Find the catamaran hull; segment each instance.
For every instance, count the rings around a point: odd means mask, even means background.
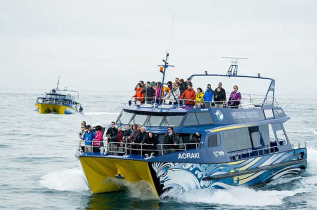
[[[36,103],[37,111],[41,114],[55,113],[58,114],[72,114],[76,112],[77,111],[73,108],[69,106],[54,104],[46,104],[38,103],[37,105]]]
[[[100,193],[118,191],[122,189],[127,183],[133,183],[141,181],[147,182],[156,197],[160,197],[163,193],[168,196],[170,194],[181,193],[193,190],[213,188],[219,189],[228,188],[235,186],[251,186],[265,183],[281,176],[299,174],[306,168],[307,162],[306,157],[307,153],[306,149],[299,149],[291,151],[256,157],[227,163],[215,164],[178,163],[166,162],[151,162],[144,160],[135,160],[111,157],[79,156],[79,159],[87,179],[88,184],[92,193]]]

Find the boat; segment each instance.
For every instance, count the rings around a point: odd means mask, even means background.
[[[246,105],[242,101],[238,108],[222,107],[224,108],[190,106],[182,105],[181,100],[176,104],[165,104],[160,100],[153,104],[134,103],[130,101],[117,118],[116,125],[123,127],[128,124],[139,124],[146,127],[146,131],[152,131],[158,138],[160,143],[156,147],[156,153],[149,153],[141,143],[136,147],[132,147],[130,142],[113,142],[103,139],[103,144],[96,152],[87,152],[82,146],[82,140],[75,155],[78,159],[91,193],[104,193],[122,190],[127,186],[140,182],[147,184],[156,198],[202,189],[225,189],[237,186],[256,186],[261,185],[283,176],[299,175],[304,172],[307,166],[307,154],[306,143],[291,144],[283,124],[290,119],[282,108],[276,105],[275,92],[275,79],[258,76],[238,75],[238,66],[235,59],[226,74],[194,74],[189,78],[204,77],[242,78],[268,81],[269,86],[263,99],[258,104],[250,100]],[[164,136],[168,131],[170,125],[179,138],[179,143],[174,147],[174,151],[170,152],[165,149],[168,145],[163,143]],[[170,66],[167,61],[169,56],[168,52],[164,64],[160,66],[163,77],[163,85],[166,71]],[[202,135],[199,143],[190,143],[190,139],[196,132]],[[120,144],[119,150],[116,145]]]
[[[68,90],[66,87],[62,90],[59,89],[59,81],[60,77],[58,78],[57,87],[53,89],[48,93],[47,94],[46,92],[44,97],[38,97],[36,100],[36,111],[41,114],[46,114],[50,113],[55,114],[72,114],[78,112],[82,113],[83,109],[80,103],[78,102],[79,98],[79,92],[74,90]],[[77,94],[77,97],[72,96],[73,92]]]

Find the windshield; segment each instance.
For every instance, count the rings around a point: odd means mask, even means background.
[[[179,126],[184,116],[182,115],[176,115],[174,116],[166,116],[166,117],[163,122],[162,125],[163,126]]]
[[[131,124],[137,124],[144,125],[146,118],[147,120],[148,115],[144,115],[136,114],[133,119],[132,118]]]
[[[148,121],[147,120],[146,126],[160,126],[161,123],[164,117],[165,116],[151,116]]]
[[[119,123],[124,124],[129,124],[130,121],[134,114],[135,113],[129,112],[127,112],[123,111],[119,119],[118,120]]]

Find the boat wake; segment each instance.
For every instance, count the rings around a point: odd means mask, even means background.
[[[256,207],[273,206],[281,205],[284,203],[284,199],[303,193],[309,193],[313,191],[317,191],[317,150],[312,148],[308,148],[308,165],[307,172],[305,172],[303,176],[282,177],[273,181],[261,188],[235,187],[228,189],[219,190],[209,189],[191,191],[180,194],[167,193],[166,197],[162,202],[168,202],[172,200],[180,203],[184,202],[193,203],[200,203],[218,205],[245,206],[252,206]],[[278,188],[283,185],[289,186],[292,181],[292,185],[285,190],[282,186],[280,189]],[[164,197],[163,193],[162,197]]]
[[[79,168],[76,168],[72,169],[67,169],[65,170],[52,172],[46,175],[42,176],[40,180],[40,184],[41,186],[52,190],[63,191],[83,192],[87,192],[89,190],[85,182],[84,177],[82,173]]]
[[[271,182],[262,188],[234,187],[229,189],[217,190],[206,189],[202,190],[196,190],[179,194],[173,194],[169,193],[167,197],[163,193],[161,201],[166,202],[175,201],[181,203],[185,202],[192,203],[199,203],[217,205],[246,206],[252,206],[257,207],[282,205],[284,203],[284,199],[303,193],[308,193],[313,191],[317,191],[317,150],[312,148],[308,148],[308,165],[307,172],[302,176],[280,178]],[[83,172],[78,168],[64,170],[52,172],[41,177],[40,184],[43,187],[53,190],[79,192],[83,193],[89,190],[85,182]],[[119,184],[130,193],[127,194],[132,198],[147,200],[155,199],[152,189],[148,183],[144,181],[132,183],[125,182],[114,178],[113,182],[121,182]],[[293,186],[286,189],[278,190],[279,186],[291,184]]]

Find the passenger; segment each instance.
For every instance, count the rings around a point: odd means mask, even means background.
[[[134,90],[136,91],[137,89],[137,85],[141,85],[140,86],[145,92],[144,85],[144,81],[140,80],[142,81],[138,81],[140,82],[136,85]]]
[[[184,79],[180,79],[180,89],[179,87],[180,91],[180,95],[181,95],[188,89],[187,85],[188,84],[184,82]]]
[[[157,148],[157,144],[159,144],[159,140],[158,142],[157,136],[155,136],[153,132],[149,132],[146,136],[145,140],[142,142],[143,146],[143,147],[145,150],[145,152],[143,153],[150,155],[152,153],[154,153],[154,156],[157,156],[158,154]]]
[[[143,100],[145,95],[142,88],[140,84],[137,85],[136,94],[131,97],[135,97],[136,102],[137,101],[141,101],[139,102],[143,103]]]
[[[80,112],[84,111],[83,110],[82,106],[80,104],[79,111]]]
[[[81,140],[84,133],[86,130],[86,122],[84,121],[82,121],[81,126],[81,132],[79,132],[79,137]]]
[[[180,92],[178,88],[176,87],[175,83],[172,83],[172,87],[170,92],[166,95],[165,99],[168,104],[177,104],[180,97]]]
[[[153,99],[155,92],[155,91],[149,81],[146,83],[146,88],[147,86],[145,93],[145,103],[151,103],[149,104],[153,103]]]
[[[155,93],[156,103],[159,103],[160,101],[160,97],[162,93],[161,86],[161,82],[159,82],[158,81],[157,86]]]
[[[128,142],[128,138],[131,134],[132,130],[131,132],[130,125],[127,124],[126,127],[126,129],[123,133],[123,138],[125,142]]]
[[[138,134],[135,138],[133,142],[132,140],[132,145],[133,151],[132,149],[132,154],[141,154],[141,146],[142,142],[144,142],[146,138],[146,128],[143,126]],[[143,146],[142,149],[143,151]]]
[[[162,98],[166,97],[166,96],[170,91],[171,86],[172,88],[172,83],[173,82],[169,81],[167,82],[167,86],[163,86],[162,93]]]
[[[239,91],[238,92],[238,87],[239,86],[235,85],[233,87],[234,90],[231,92],[228,103],[228,106],[232,108],[238,108],[240,104],[241,99],[241,95]]]
[[[196,98],[195,97],[196,102],[195,105],[198,106],[199,109],[203,104],[204,93],[200,87],[198,89],[197,87]]]
[[[226,94],[225,89],[222,88],[222,82],[219,82],[218,85],[218,89],[219,87],[221,91],[224,96],[224,101],[226,101]]]
[[[192,87],[192,85],[190,82],[188,85],[188,89],[181,95],[180,99],[186,98],[185,99],[185,105],[195,105],[195,96],[196,98],[195,92]]]
[[[214,96],[215,106],[217,108],[223,108],[223,105],[225,100],[225,96],[224,94],[219,87],[218,87],[215,92]]]
[[[179,83],[180,82],[179,78],[175,78],[175,84]]]
[[[187,147],[186,145],[186,149],[194,149],[198,148],[198,144],[199,144],[201,140],[201,136],[197,131],[192,137],[190,141],[191,145],[190,143]]]
[[[118,131],[116,127],[115,126],[115,122],[113,122],[115,121],[111,122],[111,127],[109,128],[108,129],[106,133],[106,137],[108,138],[108,142],[111,142],[113,137],[117,135]]]
[[[192,83],[191,80],[191,78],[187,78],[186,85],[187,83],[187,85]]]
[[[93,143],[93,151],[95,152],[99,152],[99,150],[100,152],[99,147],[102,146],[102,139],[103,141],[102,134],[102,127],[99,125],[98,124],[95,128],[95,137]]]
[[[178,148],[179,137],[178,139],[178,136],[173,131],[173,127],[168,127],[168,132],[164,137],[164,141],[163,141],[165,145],[163,146],[164,150],[164,153],[171,153],[176,151],[174,150]]]
[[[82,136],[82,138],[85,142],[85,152],[92,152],[92,143],[95,137],[95,133],[91,130],[91,126],[89,125],[86,126],[87,129]]]
[[[119,149],[121,141],[122,143],[123,141],[123,137],[124,135],[122,131],[122,127],[120,126],[118,126],[117,131],[118,129],[118,133],[113,137],[112,138],[112,142],[119,142],[116,144],[117,148],[118,149]],[[115,146],[114,144],[113,146]]]
[[[137,124],[133,124],[132,126],[132,130],[130,136],[128,137],[129,141],[129,143],[132,143],[137,135],[138,135],[139,132]]]
[[[156,91],[157,85],[157,84],[154,80],[152,83],[151,81],[152,88],[153,86],[154,91]]]
[[[51,92],[52,94],[56,94],[56,91],[54,87]]]
[[[204,94],[204,98],[203,99],[205,103],[205,107],[211,107],[211,104],[213,100],[214,94],[212,88],[211,90],[211,85],[209,84],[208,83],[207,88]]]

